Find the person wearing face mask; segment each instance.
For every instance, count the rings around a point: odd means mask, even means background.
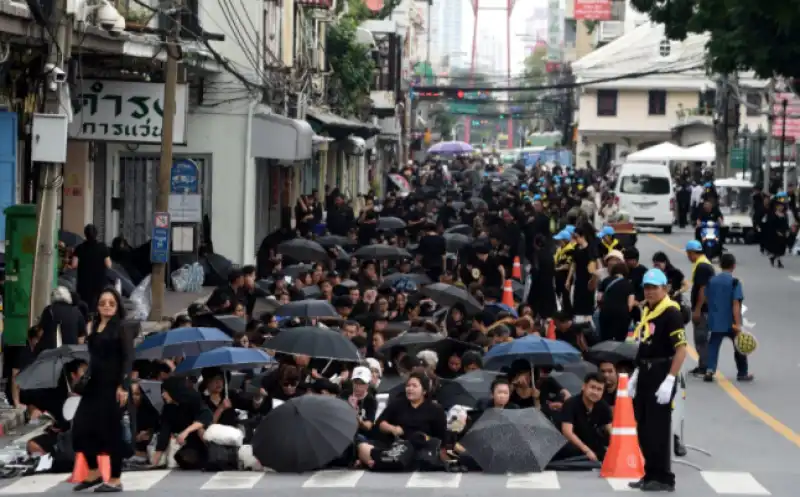
[[[358,366],[353,370],[352,379],[342,393],[341,398],[345,400],[356,410],[358,422],[358,434],[367,437],[373,428],[378,407],[378,402],[370,390],[370,386],[373,379],[373,373],[368,367],[362,366]]]

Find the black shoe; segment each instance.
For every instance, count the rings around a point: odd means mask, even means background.
[[[641,486],[640,489],[645,492],[675,492],[675,485],[672,485],[656,481],[648,481]]]
[[[94,489],[94,493],[109,493],[122,492],[123,488],[121,483],[118,485],[114,485],[107,483],[102,483],[101,485]]]
[[[784,267],[784,266],[781,260],[779,258],[777,261],[777,266],[779,269],[783,269]]]
[[[674,452],[677,457],[685,457],[688,452],[686,448],[678,435],[674,435]]]
[[[689,371],[689,375],[690,374],[694,376],[705,376],[706,372],[706,369],[699,366]]]
[[[632,489],[640,489],[645,485],[646,481],[643,477],[642,479],[628,483],[628,487]]]
[[[707,372],[706,372],[703,378],[704,382],[708,382],[710,383],[714,381],[714,377],[713,373]]]
[[[81,482],[77,484],[73,487],[73,491],[77,492],[89,489],[98,485],[102,484],[103,482],[102,478],[97,478],[93,480],[88,480]]]
[[[769,260],[772,267],[776,266],[775,265],[775,259],[774,257],[770,257]]]

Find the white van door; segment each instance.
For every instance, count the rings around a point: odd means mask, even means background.
[[[673,215],[671,203],[672,193],[672,184],[669,176],[641,174],[633,174],[623,171],[623,175],[620,179],[617,193],[621,209],[629,213],[637,224],[665,227],[672,225]]]

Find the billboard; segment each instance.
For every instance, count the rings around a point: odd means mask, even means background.
[[[780,138],[783,134],[784,121],[785,123],[785,133],[786,137],[800,142],[800,98],[791,92],[783,92],[781,93],[776,93],[772,111],[774,112],[775,118],[773,129],[773,137]],[[782,104],[785,99],[787,102],[786,115],[789,117],[785,117]]]
[[[574,19],[579,20],[606,21],[612,19],[612,0],[574,0]]]

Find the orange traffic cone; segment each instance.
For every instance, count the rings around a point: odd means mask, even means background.
[[[521,267],[520,260],[519,256],[515,256],[513,260],[512,270],[511,275],[512,278],[518,280],[516,281],[521,281],[522,279]]]
[[[612,424],[612,432],[609,447],[602,464],[601,477],[608,478],[638,480],[644,477],[644,460],[639,446],[632,400],[628,394],[628,374],[620,374],[618,384],[617,395]]]
[[[67,481],[70,483],[80,483],[85,482],[89,474],[89,469],[87,461],[83,453],[78,452],[76,455],[73,471],[70,477]],[[97,457],[98,470],[104,482],[108,482],[111,477],[111,471],[110,456],[102,454]]]
[[[513,293],[513,289],[511,280],[507,279],[504,284],[503,290],[502,303],[503,304],[513,308],[515,307],[515,303]]]
[[[556,328],[555,323],[553,319],[548,319],[547,321],[547,325],[545,338],[552,340],[556,340],[557,339],[556,332]]]

